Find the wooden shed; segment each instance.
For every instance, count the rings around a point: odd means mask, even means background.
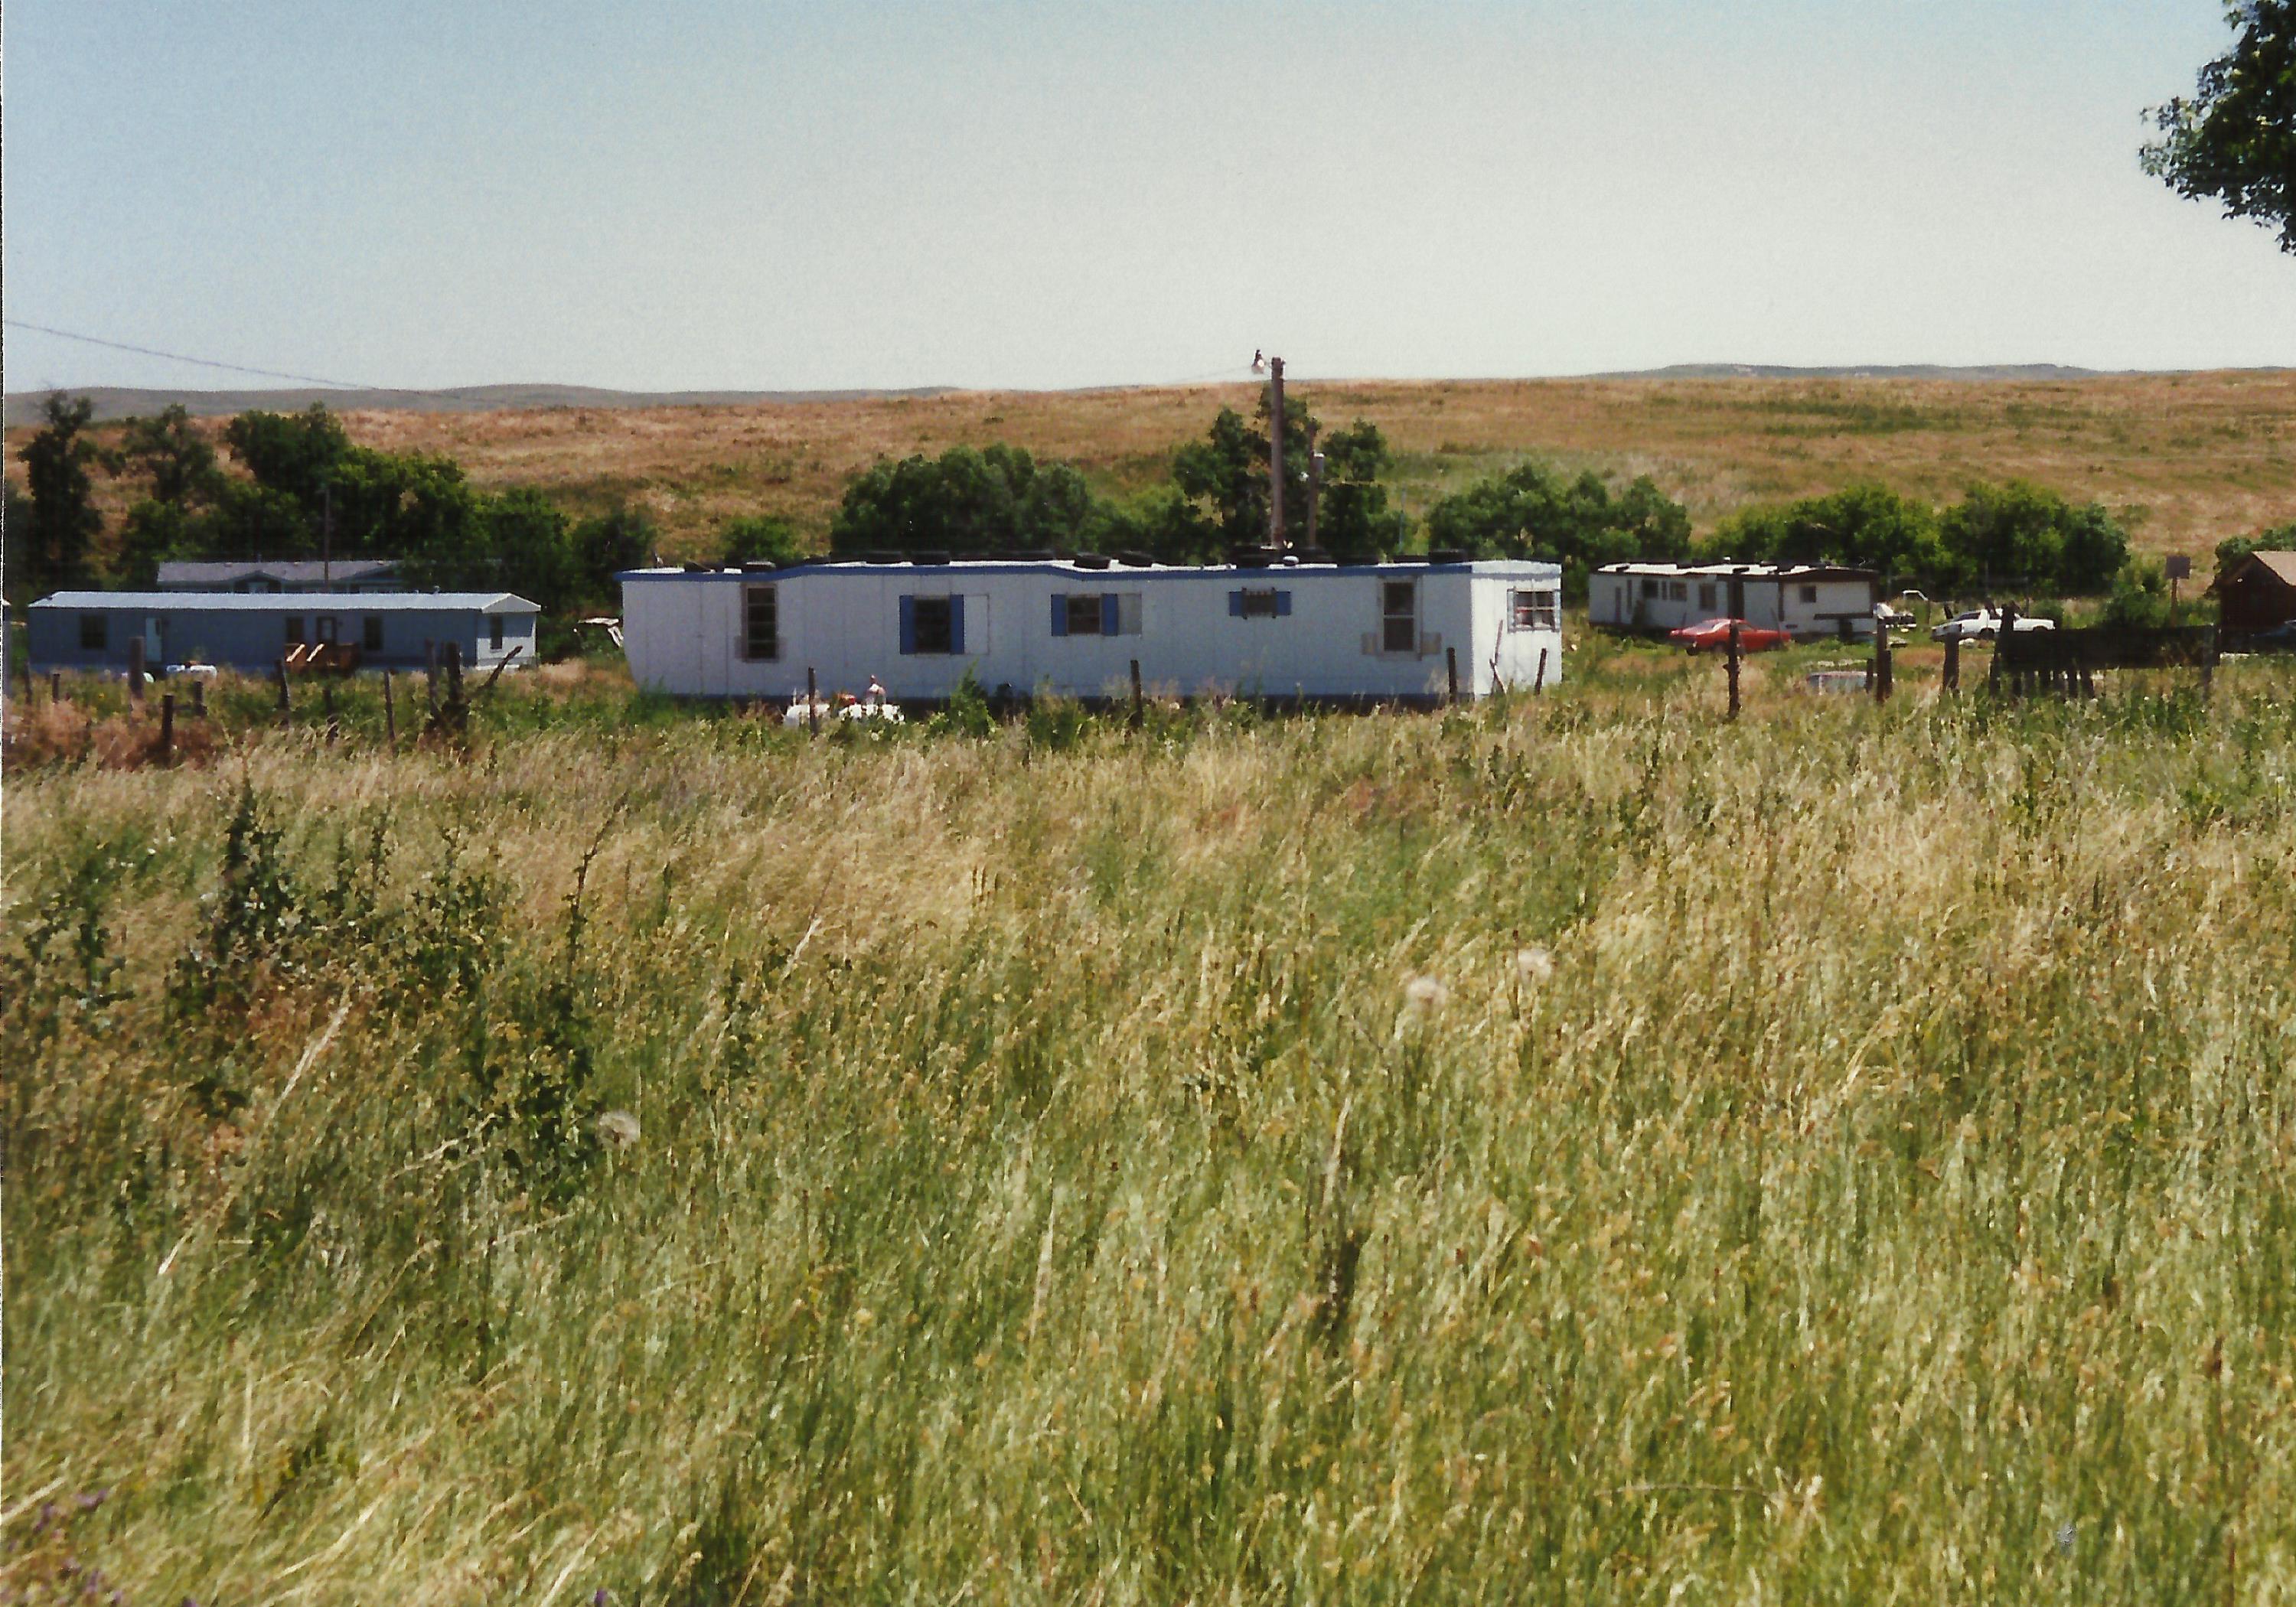
[[[2227,632],[2243,634],[2268,629],[2296,618],[2296,551],[2254,552],[2213,584],[2219,601],[2221,627]]]

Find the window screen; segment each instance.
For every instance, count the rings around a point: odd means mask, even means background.
[[[1382,583],[1382,650],[1389,652],[1415,652],[1417,646],[1416,584],[1409,581]]]
[[[489,637],[490,648],[497,650],[503,647],[504,641],[504,617],[497,614],[488,616]]]
[[[1549,591],[1516,590],[1510,593],[1511,627],[1515,630],[1550,630],[1558,626],[1556,594]]]
[[[744,587],[744,658],[752,660],[772,660],[779,659],[777,587],[772,585],[755,585]]]
[[[371,614],[363,617],[363,651],[377,653],[382,650],[384,639],[383,633],[384,621],[381,616]]]
[[[948,656],[961,652],[961,605],[957,598],[947,595],[903,597],[902,601],[902,652],[908,654]]]
[[[1804,585],[1800,589],[1800,602],[1808,604],[1815,604],[1818,600],[1818,587],[1815,585]]]
[[[84,651],[104,651],[108,645],[108,616],[99,613],[81,614],[78,618],[80,648]]]
[[[1716,583],[1708,582],[1699,585],[1699,605],[1702,609],[1711,610],[1718,606],[1718,591]]]
[[[283,621],[283,635],[285,643],[290,645],[301,645],[306,640],[303,616],[285,616]]]
[[[1231,617],[1245,619],[1273,619],[1288,617],[1292,612],[1290,591],[1275,588],[1242,588],[1229,593],[1229,612]]]

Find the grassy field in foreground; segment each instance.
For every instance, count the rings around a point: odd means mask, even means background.
[[[2205,554],[2218,540],[2296,519],[2296,372],[2235,372],[2006,381],[1810,378],[1295,382],[1292,389],[1332,427],[1367,417],[1384,431],[1398,455],[1391,477],[1407,509],[1423,515],[1435,500],[1529,457],[1625,477],[1645,473],[1688,506],[1701,533],[1733,509],[1872,482],[1944,504],[1978,480],[2032,479],[2079,501],[2100,500],[2130,518],[2140,551]],[[1065,392],[964,391],[928,398],[633,409],[563,408],[476,413],[351,412],[345,420],[356,439],[389,449],[447,453],[488,488],[533,486],[586,513],[625,503],[648,509],[663,525],[666,557],[715,558],[722,521],[742,513],[783,513],[819,541],[849,478],[876,460],[1004,440],[1080,467],[1101,493],[1122,496],[1167,480],[1175,447],[1202,432],[1223,404],[1249,413],[1259,393],[1250,385],[1200,385]],[[31,433],[21,426],[6,432],[12,460]],[[124,487],[103,480],[116,524]]]
[[[1793,698],[1765,663],[1747,720],[1722,725],[1706,667],[1622,652],[1545,699],[1439,715],[1256,718],[1243,708],[1155,712],[1144,732],[1048,714],[990,737],[806,742],[766,722],[637,703],[573,669],[483,706],[475,752],[384,755],[358,719],[332,749],[308,725],[176,770],[18,766],[6,783],[4,1584],[36,1599],[75,1599],[90,1567],[132,1602],[2285,1602],[2296,1594],[2296,699],[2284,668],[2228,664],[2210,701],[2152,685],[2080,707]]]

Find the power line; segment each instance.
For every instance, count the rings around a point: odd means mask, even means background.
[[[404,388],[365,384],[204,358],[89,335],[13,318],[4,319],[5,325],[103,348],[156,357],[217,370],[308,383],[333,389],[375,390],[417,394]]]

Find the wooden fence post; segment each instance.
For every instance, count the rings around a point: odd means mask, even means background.
[[[1549,650],[1543,646],[1540,650],[1532,691],[1535,696],[1542,693],[1548,666]]]
[[[1459,695],[1456,653],[1456,646],[1446,646],[1447,701],[1456,705]]]
[[[280,725],[283,730],[291,726],[291,705],[288,675],[285,660],[283,656],[275,661],[275,668],[277,692],[276,703]]]
[[[808,724],[809,735],[817,737],[819,731],[819,720],[816,671],[814,667],[808,665],[807,688]]]
[[[1948,637],[1944,644],[1944,659],[1941,675],[1941,689],[1948,693],[1957,693],[1960,687],[1960,665],[1959,660],[1960,639],[1957,634]]]
[[[131,702],[138,702],[143,699],[146,661],[145,642],[142,634],[130,636],[128,644],[128,693]]]
[[[447,688],[445,708],[447,719],[458,739],[467,734],[467,706],[464,696],[461,648],[459,642],[449,642],[443,647]]]
[[[2214,674],[2218,657],[2219,647],[2217,629],[2211,627],[2202,651],[2201,668],[2201,685],[2203,700],[2209,699],[2212,693]]]
[[[206,718],[205,680],[194,676],[191,682],[191,714],[193,717],[202,719]]]
[[[163,693],[160,702],[160,718],[159,734],[159,761],[163,767],[172,764],[176,697],[173,692]]]
[[[52,670],[49,675],[49,691],[52,703],[60,705],[65,701],[62,686],[62,676],[61,671]]]
[[[1136,658],[1129,661],[1131,696],[1130,721],[1133,727],[1137,730],[1143,724],[1144,716],[1142,680],[1139,660]]]
[[[1892,655],[1886,626],[1877,619],[1875,622],[1876,646],[1875,652],[1874,693],[1877,703],[1886,701],[1892,694]]]
[[[1740,717],[1742,706],[1741,677],[1742,652],[1740,623],[1733,619],[1726,631],[1726,660],[1727,688],[1727,717],[1734,721]]]
[[[397,743],[395,705],[395,684],[392,670],[386,667],[382,672],[383,709],[385,718],[387,744],[390,751],[395,754]]]

